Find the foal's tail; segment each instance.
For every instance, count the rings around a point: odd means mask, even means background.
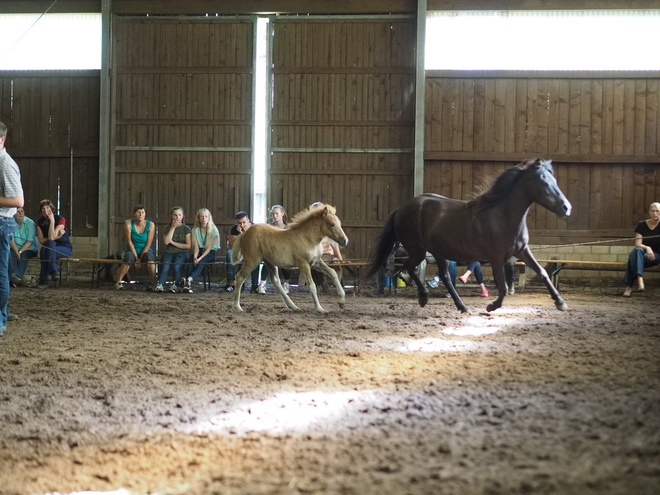
[[[394,227],[395,217],[396,211],[389,216],[383,229],[376,240],[376,244],[373,249],[371,255],[371,264],[366,277],[371,277],[376,274],[381,267],[385,266],[386,261],[398,243]]]
[[[238,236],[234,241],[232,251],[231,260],[232,264],[236,264],[241,262],[243,258],[242,253],[241,244],[241,240],[242,236]]]

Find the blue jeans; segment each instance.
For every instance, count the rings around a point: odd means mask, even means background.
[[[161,260],[160,270],[158,278],[158,284],[162,285],[165,283],[171,267],[173,266],[173,279],[175,284],[177,284],[181,278],[184,266],[187,260],[188,256],[187,252],[174,253],[166,252],[162,255]]]
[[[40,252],[41,266],[40,274],[39,278],[42,283],[48,280],[48,276],[52,274],[57,273],[58,269],[57,262],[55,262],[61,258],[69,258],[72,254],[72,249],[67,246],[57,245],[54,240],[46,240],[42,245]]]
[[[37,255],[37,251],[30,249],[22,252],[19,259],[14,251],[10,249],[11,262],[10,260],[9,273],[10,277],[15,274],[19,279],[22,279],[24,275],[27,268],[29,259],[33,258]]]
[[[0,217],[0,311],[1,323],[0,332],[7,326],[8,305],[10,289],[9,276],[9,269],[10,253],[11,249],[10,244],[17,229],[17,224],[13,218]]]
[[[227,277],[227,281],[230,283],[234,283],[236,278],[236,265],[232,264],[231,263],[232,250],[228,250],[226,255]],[[253,286],[258,285],[259,281],[259,272],[260,266],[257,266],[251,274],[251,282]]]
[[[198,275],[199,276],[205,267],[207,263],[211,263],[216,261],[216,251],[212,250],[195,265],[194,262],[193,256],[190,257],[188,261],[189,265],[187,267],[188,277],[193,279],[194,281]],[[198,255],[203,253],[205,251],[200,248]]]
[[[652,261],[648,260],[648,256],[645,249],[636,247],[630,253],[627,268],[624,277],[624,284],[628,287],[632,287],[638,276],[643,276],[643,268],[654,266],[660,264],[660,253],[654,253],[656,258]]]

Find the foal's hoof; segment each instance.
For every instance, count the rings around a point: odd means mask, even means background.
[[[567,311],[568,309],[568,305],[563,300],[559,300],[554,304],[556,304],[556,308],[561,311]]]
[[[339,306],[342,310],[343,308],[344,310],[345,304],[344,302],[340,302],[339,305]]]

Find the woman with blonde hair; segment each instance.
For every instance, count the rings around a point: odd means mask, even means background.
[[[219,232],[214,222],[210,211],[206,208],[202,208],[197,211],[195,223],[192,232],[192,254],[188,260],[187,270],[188,275],[183,280],[183,292],[192,293],[192,283],[203,270],[208,263],[212,263],[216,261],[216,252],[220,247],[220,239]]]
[[[633,282],[637,281],[639,292],[645,291],[645,287],[643,277],[643,269],[660,264],[660,202],[655,202],[650,204],[649,211],[650,218],[639,222],[635,229],[635,247],[630,254],[624,280],[626,288],[622,296],[631,298]]]
[[[287,214],[283,206],[279,205],[273,205],[270,209],[270,214],[271,220],[269,224],[281,229],[285,229],[288,228],[288,219]],[[290,270],[278,268],[278,271],[284,292],[289,294],[290,286],[289,281],[291,273]],[[265,285],[269,272],[266,264],[263,264],[261,271],[261,280],[257,292],[261,294],[266,294]]]

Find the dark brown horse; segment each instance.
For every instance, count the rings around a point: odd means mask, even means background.
[[[561,218],[570,215],[571,205],[558,186],[550,161],[536,159],[523,162],[499,175],[490,188],[471,201],[454,200],[434,194],[423,194],[414,198],[391,214],[377,242],[370,271],[371,276],[381,267],[396,245],[401,244],[410,256],[403,264],[417,285],[420,307],[428,303],[428,291],[414,270],[425,258],[427,251],[435,257],[443,283],[451,295],[458,309],[468,312],[449,279],[448,260],[463,262],[485,260],[490,261],[499,297],[486,307],[489,312],[500,308],[507,290],[504,274],[504,264],[512,256],[519,258],[542,278],[558,309],[566,310],[567,306],[552,283],[547,273],[535,259],[528,246],[529,237],[525,219],[531,205],[536,202]]]

